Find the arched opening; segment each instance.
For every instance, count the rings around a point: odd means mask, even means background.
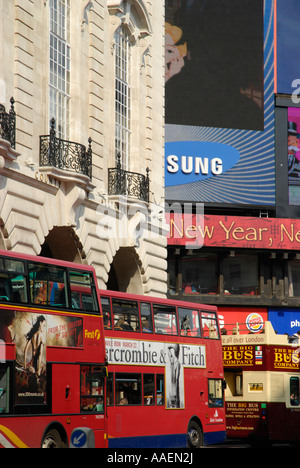
[[[66,227],[56,227],[51,230],[46,238],[44,243],[41,249],[40,256],[73,262],[76,263],[82,263],[83,257],[82,247],[77,236],[72,228]]]
[[[118,250],[118,251],[114,257],[111,267],[107,284],[107,289],[136,294],[143,294],[143,285],[141,273],[138,263],[138,258],[134,249],[135,248],[123,247]]]

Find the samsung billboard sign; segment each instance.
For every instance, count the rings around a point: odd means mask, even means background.
[[[271,0],[190,0],[186,2],[166,2],[165,68],[165,180],[167,201],[265,205],[275,205],[275,121],[274,98],[274,14],[275,2]]]
[[[166,174],[165,183],[166,187],[184,184],[206,179],[220,175],[235,166],[238,162],[240,158],[239,152],[231,146],[219,143],[205,142],[198,142],[184,141],[182,142],[172,142],[166,143],[165,149],[166,161]]]

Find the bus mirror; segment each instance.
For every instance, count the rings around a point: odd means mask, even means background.
[[[225,379],[222,381],[222,389],[225,390],[226,390],[227,386],[227,383]]]
[[[108,371],[107,367],[102,367],[102,376],[104,379],[108,377]]]

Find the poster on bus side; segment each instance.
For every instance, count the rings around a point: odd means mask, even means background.
[[[205,346],[190,345],[167,342],[144,342],[136,340],[128,340],[113,338],[106,338],[105,342],[106,346],[106,356],[109,364],[120,364],[150,366],[160,366],[165,368],[166,409],[185,408],[184,383],[184,372],[185,368],[206,368],[206,351]]]
[[[13,327],[14,339],[16,347],[15,374],[15,404],[18,405],[24,404],[29,405],[40,404],[46,404],[46,382],[47,378],[46,369],[46,351],[47,329],[46,316],[29,313],[17,313],[14,320]]]

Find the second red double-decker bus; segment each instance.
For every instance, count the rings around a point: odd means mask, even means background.
[[[107,394],[108,434],[108,448],[126,447],[153,448],[194,447],[221,442],[225,440],[225,417],[223,391],[223,371],[222,352],[216,308],[197,304],[132,295],[108,291],[100,291],[104,320],[106,349],[108,365]]]

